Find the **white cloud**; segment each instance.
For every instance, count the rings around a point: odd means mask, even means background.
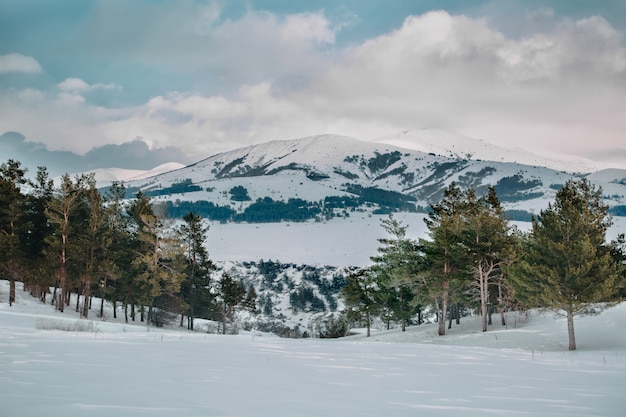
[[[16,53],[11,53],[13,54],[0,55],[0,74],[11,73],[25,73],[36,74],[42,72],[42,68],[38,61],[35,58]]]
[[[321,44],[326,43],[331,44],[335,42],[335,31],[330,27],[330,23],[326,17],[320,13],[305,13],[301,14],[290,15],[285,18],[282,25],[281,36],[283,42],[287,44],[294,43],[306,44],[315,43]]]
[[[78,93],[87,92],[90,88],[89,84],[81,79],[77,78],[68,78],[62,82],[58,84],[58,88],[63,91]]]
[[[143,54],[154,62],[181,58],[181,63],[219,68],[232,80],[247,80],[232,94],[205,95],[197,91],[162,94],[139,106],[118,110],[95,107],[80,98],[95,88],[120,88],[112,84],[90,84],[72,77],[57,85],[60,95],[46,98],[58,107],[45,106],[40,93],[23,91],[19,100],[6,99],[1,108],[13,106],[24,110],[17,117],[32,140],[52,138],[70,149],[75,137],[90,137],[94,144],[117,143],[141,136],[156,146],[178,145],[198,158],[235,147],[276,139],[286,139],[322,133],[334,133],[369,139],[403,130],[437,126],[486,139],[502,145],[576,151],[597,147],[622,147],[626,121],[621,113],[626,107],[626,53],[623,36],[601,17],[547,22],[553,17],[544,10],[541,31],[514,38],[495,29],[489,21],[437,12],[408,17],[399,29],[330,55],[323,50],[335,41],[335,30],[321,12],[281,17],[267,13],[250,11],[239,20],[219,22],[219,9],[205,10],[204,25],[194,26],[195,35],[171,35],[191,42],[183,47],[196,53],[168,56],[179,44],[166,42],[160,54],[149,46]],[[304,82],[283,89],[281,84],[288,74],[304,75]],[[11,116],[0,119],[0,130],[21,130],[7,123]]]

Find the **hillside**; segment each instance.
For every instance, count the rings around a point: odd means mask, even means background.
[[[467,148],[452,149],[463,140],[442,134],[439,152],[446,156],[382,143],[366,142],[346,137],[325,135],[286,141],[274,141],[218,154],[181,169],[126,183],[130,193],[141,191],[167,204],[171,215],[177,217],[192,209],[214,221],[261,223],[284,221],[328,220],[337,217],[348,218],[352,213],[387,214],[393,212],[424,212],[430,204],[438,202],[445,188],[453,181],[464,187],[471,187],[484,194],[489,186],[495,186],[499,197],[512,220],[529,221],[532,213],[537,213],[553,200],[556,192],[567,180],[587,175],[573,174],[536,165],[479,159],[479,156],[496,158],[499,153],[509,158],[514,152],[467,141],[475,153],[470,153]],[[606,202],[619,214],[625,205],[626,185],[622,180],[626,171],[614,169],[588,175],[590,180],[603,188]],[[395,140],[387,141],[417,148],[416,135],[405,134],[403,139],[411,139],[411,144]],[[421,141],[425,150],[432,149],[433,143]]]

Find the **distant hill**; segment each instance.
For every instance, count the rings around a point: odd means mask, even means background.
[[[495,186],[499,197],[512,219],[526,221],[553,200],[556,192],[568,179],[586,176],[603,188],[607,204],[618,208],[625,205],[626,185],[622,179],[626,171],[614,170],[590,174],[570,173],[541,166],[502,161],[511,157],[514,153],[484,143],[441,131],[429,131],[427,141],[416,133],[406,133],[377,142],[367,142],[343,136],[323,135],[284,141],[273,141],[221,153],[182,168],[125,183],[131,193],[141,191],[166,204],[173,213],[195,209],[213,220],[255,222],[322,220],[340,216],[346,217],[356,211],[380,214],[402,211],[423,213],[430,204],[439,201],[445,188],[453,181],[464,187],[471,187],[484,194],[490,185]],[[482,158],[495,158],[500,154],[505,155],[497,161]],[[408,147],[395,146],[395,142]]]

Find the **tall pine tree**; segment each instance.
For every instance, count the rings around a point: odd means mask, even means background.
[[[608,207],[602,201],[602,191],[585,180],[576,181],[570,180],[557,193],[555,202],[533,219],[532,232],[525,243],[525,251],[521,261],[515,269],[516,294],[535,306],[547,308],[567,318],[569,350],[576,350],[574,326],[574,316],[592,312],[595,303],[609,301],[618,289],[617,282],[617,266],[611,254],[611,248],[606,241],[606,231],[611,223],[608,213]]]

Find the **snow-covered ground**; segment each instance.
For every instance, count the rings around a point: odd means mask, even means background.
[[[487,334],[480,332],[477,320],[467,317],[445,337],[437,337],[434,325],[415,326],[404,333],[378,331],[370,340],[358,335],[338,340],[301,339],[292,340],[251,332],[236,337],[149,328],[117,322],[80,320],[71,308],[62,314],[32,298],[18,286],[17,303],[8,307],[8,282],[0,280],[0,415],[9,417],[177,416],[448,416],[523,415],[530,416],[623,416],[626,409],[626,303],[605,311],[599,316],[576,318],[578,351],[567,352],[566,322],[551,315],[534,313],[527,319],[511,312],[506,329],[495,323]],[[54,330],[72,327],[83,331]]]
[[[380,221],[389,217],[385,215],[371,215],[360,213],[353,213],[348,219],[333,219],[326,222],[290,222],[255,224],[240,223],[210,224],[207,241],[207,248],[212,259],[218,261],[256,261],[260,259],[316,265],[351,266],[365,266],[371,264],[370,257],[377,254],[377,248],[381,246],[377,239],[387,237]],[[413,239],[428,237],[423,214],[411,213],[397,213],[393,216],[407,226],[407,237]],[[613,240],[621,233],[626,233],[626,217],[613,217],[614,224],[607,233],[607,240]],[[523,231],[530,230],[531,224],[527,222],[511,222],[514,226]]]

